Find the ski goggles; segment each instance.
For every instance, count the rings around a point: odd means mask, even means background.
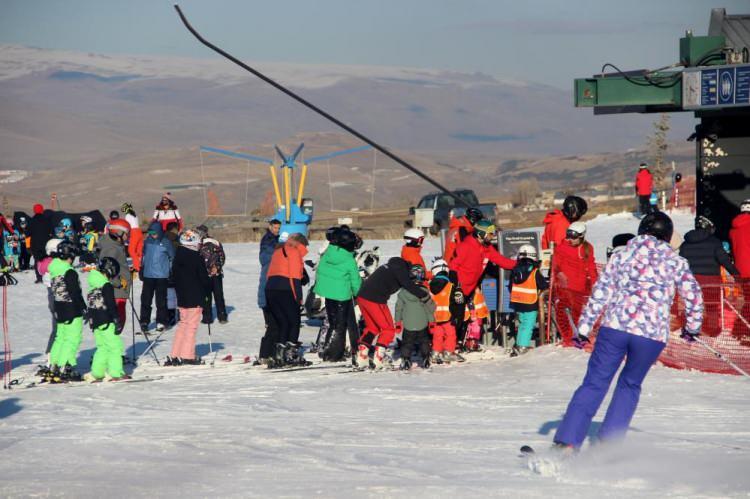
[[[579,239],[583,239],[584,235],[575,231],[569,229],[569,230],[566,231],[566,239],[573,240]]]

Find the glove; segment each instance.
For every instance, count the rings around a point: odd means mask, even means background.
[[[128,289],[128,280],[122,277],[120,279],[120,285],[121,289],[126,290]]]
[[[459,304],[463,304],[464,302],[464,296],[463,292],[459,289],[455,289],[453,293],[453,297],[454,303]]]
[[[586,336],[579,334],[573,339],[573,343],[576,348],[580,349],[584,349],[590,342],[590,341],[587,336]]]
[[[685,342],[690,343],[694,343],[699,335],[699,332],[693,332],[686,330],[688,329],[683,328],[681,332],[680,336]]]

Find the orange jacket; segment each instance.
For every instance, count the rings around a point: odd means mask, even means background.
[[[302,287],[305,275],[304,266],[304,257],[308,252],[306,247],[293,240],[288,240],[283,244],[278,246],[274,251],[268,269],[266,285],[266,289],[285,290],[290,289],[298,302],[302,300]]]
[[[555,210],[546,214],[543,222],[545,226],[541,244],[543,249],[549,249],[552,242],[557,247],[565,238],[566,232],[571,222],[567,219],[561,210]]]
[[[427,280],[430,280],[432,278],[432,274],[426,266],[421,253],[421,248],[405,246],[403,246],[401,252],[401,258],[408,262],[411,265],[418,265],[422,266],[425,270],[425,275]]]
[[[132,227],[129,233],[128,253],[132,260],[132,266],[135,271],[140,271],[142,261],[144,237],[140,227]]]

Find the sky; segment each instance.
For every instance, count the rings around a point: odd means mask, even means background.
[[[611,62],[623,69],[656,68],[677,62],[679,39],[688,28],[698,35],[706,34],[711,7],[725,7],[729,14],[750,14],[749,1],[659,0],[529,0],[525,1],[483,0],[182,0],[178,1],[192,24],[203,36],[233,54],[250,61],[401,66],[483,73],[499,77],[536,82],[572,90],[573,79],[598,73],[604,63]],[[111,54],[174,55],[196,57],[215,57],[183,28],[169,0],[0,0],[0,42],[47,48]]]

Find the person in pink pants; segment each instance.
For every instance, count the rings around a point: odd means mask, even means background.
[[[200,236],[192,230],[186,230],[181,234],[179,239],[180,245],[176,251],[172,269],[180,318],[175,334],[171,355],[165,360],[165,365],[199,364],[203,362],[195,354],[195,336],[203,314],[203,308],[207,306],[207,299],[210,288],[210,280],[203,260],[199,253],[200,245]]]

